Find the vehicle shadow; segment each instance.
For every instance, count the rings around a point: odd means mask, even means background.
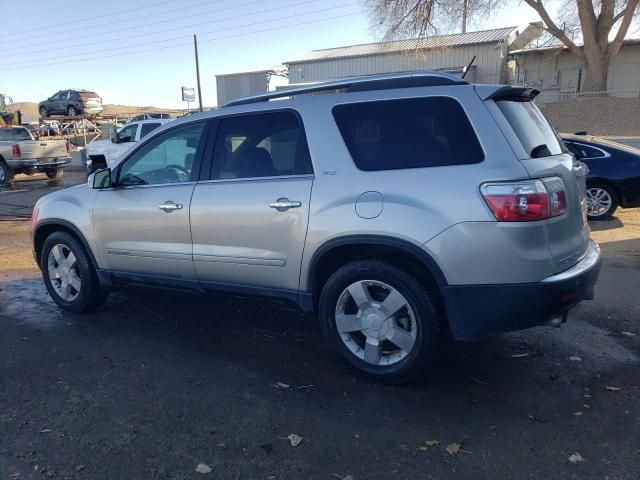
[[[616,229],[624,227],[624,223],[617,217],[613,216],[611,219],[603,221],[590,221],[589,225],[592,231],[599,231]]]

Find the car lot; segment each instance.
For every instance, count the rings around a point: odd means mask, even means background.
[[[26,217],[38,197],[52,190],[84,181],[84,173],[67,170],[61,183],[51,183],[41,176],[18,178],[12,188],[0,190],[0,430],[0,478],[137,478],[180,479],[206,477],[194,471],[200,462],[211,467],[210,478],[439,478],[589,478],[636,479],[640,470],[640,290],[640,210],[619,211],[612,220],[594,225],[593,237],[601,243],[605,259],[594,301],[578,306],[562,329],[539,328],[447,348],[428,377],[406,386],[384,386],[364,380],[334,357],[322,341],[315,322],[281,306],[260,301],[151,292],[118,292],[94,315],[76,315],[60,311],[48,297],[31,255]],[[295,448],[287,437],[295,432],[303,441]],[[585,461],[573,463],[568,458],[577,451]],[[459,453],[447,453],[446,446],[461,444]],[[440,445],[424,444],[437,439]]]

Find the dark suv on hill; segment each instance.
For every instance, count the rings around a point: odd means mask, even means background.
[[[75,116],[83,114],[97,115],[103,112],[102,98],[93,91],[75,89],[77,90],[63,90],[59,91],[51,97],[44,101],[39,103],[38,108],[41,117],[45,118],[51,115],[62,115]]]

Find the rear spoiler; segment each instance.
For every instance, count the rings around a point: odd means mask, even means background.
[[[540,92],[539,90],[529,87],[488,85],[476,85],[475,87],[477,92],[483,100],[505,100],[526,102],[527,101],[532,101]]]

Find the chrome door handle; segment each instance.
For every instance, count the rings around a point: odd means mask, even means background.
[[[282,212],[287,210],[291,208],[299,208],[303,204],[299,201],[292,201],[286,198],[281,198],[276,201],[271,203],[270,202],[270,207]]]
[[[179,203],[175,203],[171,201],[168,201],[163,204],[159,205],[158,208],[165,211],[166,214],[175,210],[178,210],[183,208],[183,204]]]

